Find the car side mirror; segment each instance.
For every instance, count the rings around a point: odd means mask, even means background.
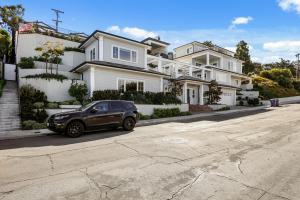
[[[95,107],[93,107],[90,112],[93,113],[95,113],[99,110]]]

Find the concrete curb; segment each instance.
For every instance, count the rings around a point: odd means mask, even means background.
[[[173,122],[178,122],[188,120],[203,118],[212,116],[227,115],[225,114],[239,113],[251,111],[261,110],[269,108],[269,106],[260,106],[258,107],[248,108],[244,109],[240,109],[224,111],[214,112],[195,114],[196,115],[183,116],[167,118],[156,119],[144,120],[138,122],[136,126],[139,127],[153,125],[164,123]],[[38,130],[17,130],[4,132],[0,133],[0,141],[2,140],[15,139],[41,136],[58,134],[47,129],[40,129]]]

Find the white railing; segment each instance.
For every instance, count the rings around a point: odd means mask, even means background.
[[[148,69],[156,71],[169,75],[174,78],[177,78],[181,76],[186,76],[200,79],[210,81],[211,79],[210,75],[211,69],[208,69],[203,66],[199,66],[191,65],[191,64],[163,58],[150,55],[147,55],[147,61]]]

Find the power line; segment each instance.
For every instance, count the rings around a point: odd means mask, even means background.
[[[50,9],[55,12],[56,16],[56,19],[53,19],[54,23],[55,22],[56,27],[56,31],[58,31],[58,23],[59,23],[63,22],[59,20],[59,14],[64,14],[64,12],[56,9]]]

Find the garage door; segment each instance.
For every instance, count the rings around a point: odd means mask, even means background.
[[[234,105],[235,103],[235,90],[222,89],[224,90],[221,91],[223,92],[221,96],[221,100],[217,103],[229,105]]]

